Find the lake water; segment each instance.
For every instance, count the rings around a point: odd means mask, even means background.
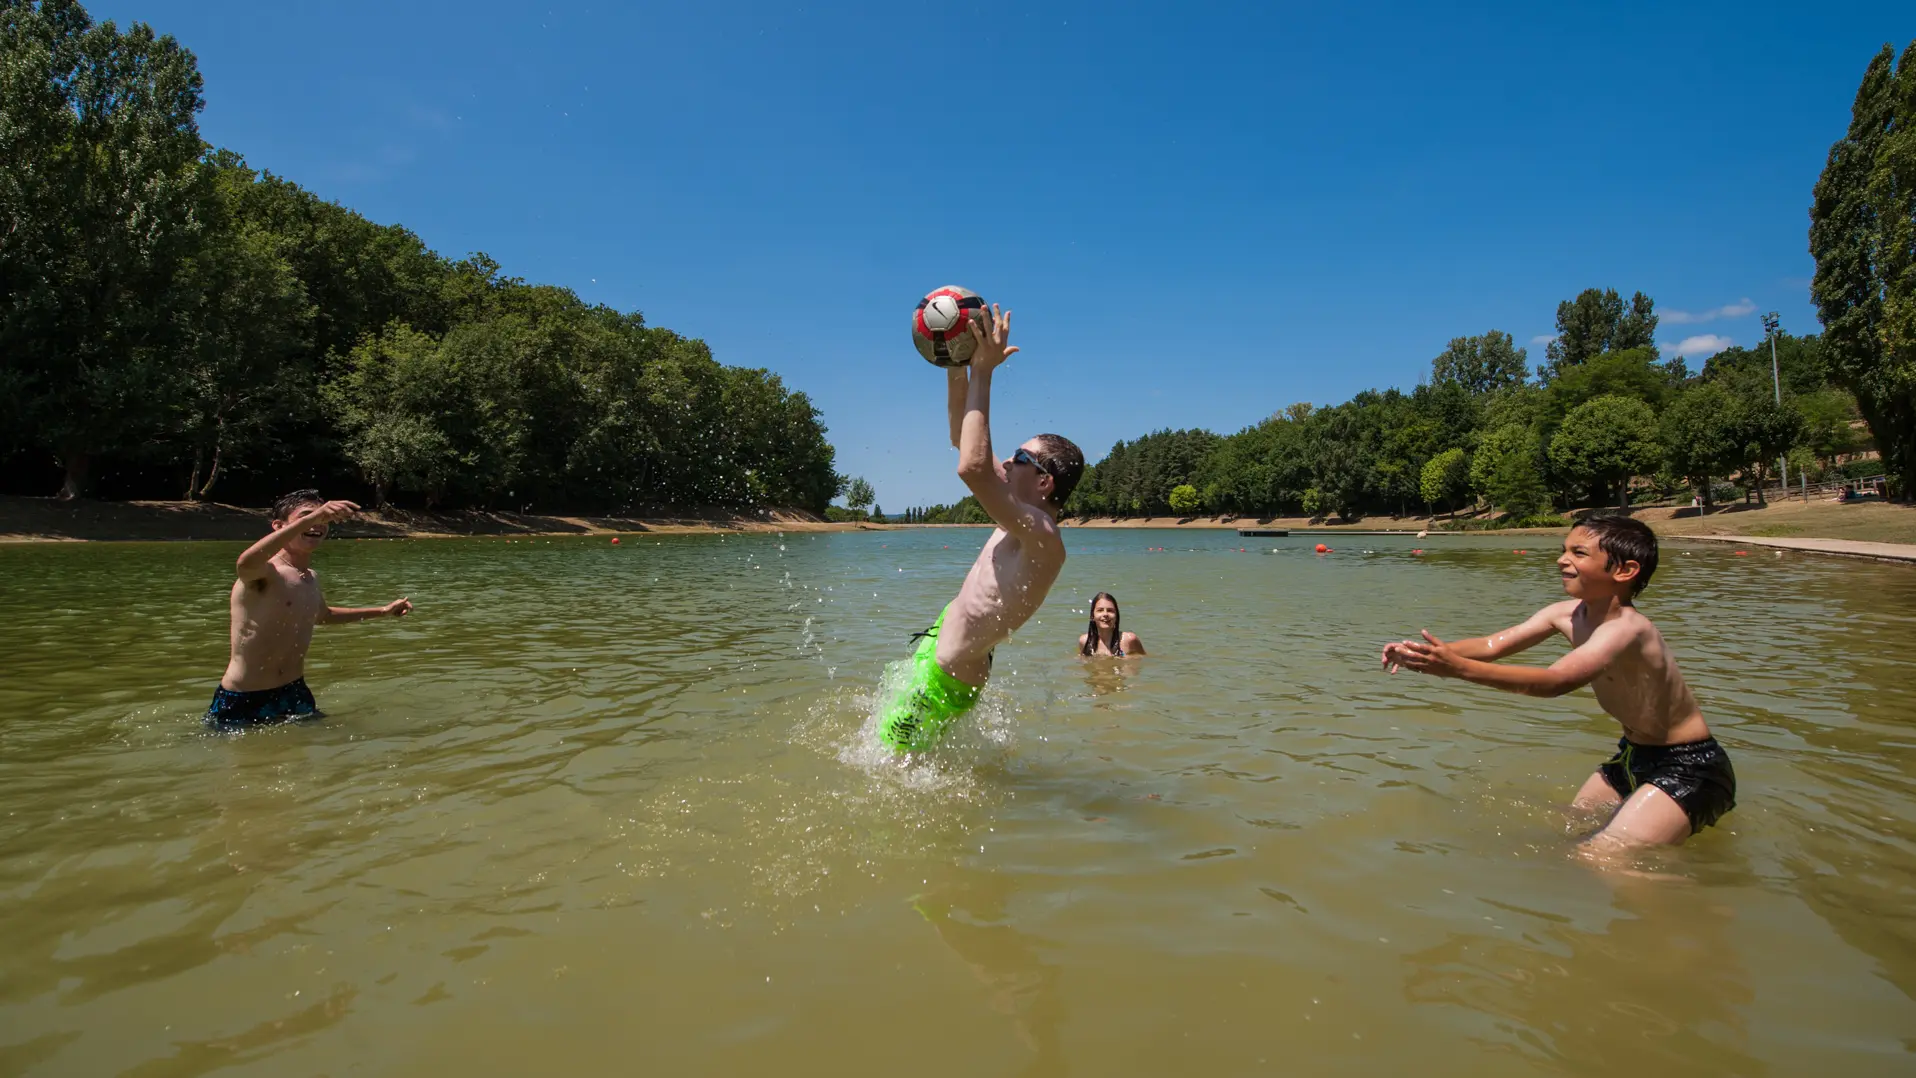
[[[1668,636],[1741,780],[1740,807],[1683,849],[1644,857],[1637,875],[1598,872],[1570,854],[1586,827],[1561,807],[1616,740],[1589,693],[1543,702],[1376,669],[1377,646],[1423,626],[1459,635],[1501,628],[1560,595],[1548,539],[1431,538],[1341,537],[1324,558],[1304,538],[1241,540],[1227,532],[1068,531],[1071,559],[1048,606],[1004,648],[978,716],[930,761],[903,770],[869,747],[881,671],[953,594],[984,532],[931,529],[874,533],[603,539],[334,541],[316,559],[331,602],[360,605],[410,595],[414,617],[318,630],[308,674],[327,719],[233,737],[207,736],[196,724],[226,659],[226,596],[236,543],[38,545],[0,548],[0,1075],[366,1074],[1453,1075],[1909,1075],[1916,1064],[1916,569],[1854,561],[1672,544],[1642,606]],[[1075,659],[1087,600],[1111,590],[1153,654],[1124,664]]]

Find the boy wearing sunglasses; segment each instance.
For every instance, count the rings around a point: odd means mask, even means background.
[[[934,744],[955,719],[974,706],[990,672],[993,649],[1027,621],[1044,601],[1066,558],[1056,517],[1084,472],[1083,455],[1071,441],[1054,434],[1038,434],[1001,462],[993,455],[989,427],[990,384],[994,370],[1019,349],[1007,346],[1010,314],[992,306],[988,331],[979,319],[969,323],[976,347],[969,366],[948,369],[948,407],[952,442],[959,452],[958,473],[997,526],[967,576],[957,596],[919,638],[908,683],[881,715],[879,730],[883,743],[900,752],[920,752]]]

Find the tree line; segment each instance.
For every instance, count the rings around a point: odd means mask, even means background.
[[[1821,337],[1779,333],[1775,339],[1781,391],[1772,386],[1769,345],[1720,351],[1695,373],[1680,356],[1664,360],[1652,339],[1658,322],[1653,299],[1638,291],[1626,303],[1616,290],[1589,289],[1558,306],[1557,335],[1533,373],[1528,352],[1503,331],[1453,339],[1415,390],[1367,390],[1334,407],[1298,403],[1227,437],[1206,430],[1166,430],[1116,444],[1081,482],[1066,512],[1081,515],[1336,515],[1346,518],[1480,507],[1499,511],[1512,521],[1555,518],[1556,510],[1695,494],[1710,503],[1732,479],[1759,498],[1780,457],[1818,474],[1869,448],[1868,436],[1856,428],[1857,405]]]
[[[1533,376],[1526,351],[1500,330],[1452,340],[1414,391],[1367,391],[1328,409],[1298,403],[1228,437],[1201,430],[1166,430],[1116,444],[1078,487],[1068,510],[1083,515],[1226,513],[1355,515],[1482,505],[1515,519],[1554,519],[1554,509],[1678,496],[1687,489],[1709,504],[1727,479],[1756,497],[1781,461],[1821,479],[1845,457],[1878,450],[1892,493],[1904,499],[1916,494],[1916,41],[1899,58],[1888,44],[1866,66],[1846,133],[1834,143],[1812,193],[1808,247],[1817,267],[1810,291],[1825,331],[1807,336],[1774,333],[1761,347],[1725,349],[1692,373],[1681,357],[1664,360],[1653,340],[1658,319],[1650,297],[1590,289],[1558,306],[1555,334]]]
[[[719,365],[704,344],[555,287],[510,278],[485,254],[449,260],[400,225],[380,225],[200,140],[202,82],[192,53],[141,23],[122,31],[69,0],[0,0],[0,474],[7,493],[256,499],[302,484],[422,506],[618,511],[669,506],[824,508],[842,486],[817,408],[769,371]]]

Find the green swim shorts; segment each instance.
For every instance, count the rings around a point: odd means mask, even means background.
[[[888,747],[901,752],[923,751],[935,743],[954,720],[974,706],[982,688],[965,684],[942,669],[935,659],[937,641],[948,607],[923,635],[911,660],[910,680],[886,709],[880,722],[879,737]]]

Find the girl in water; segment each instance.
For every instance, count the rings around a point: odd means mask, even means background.
[[[1087,632],[1080,637],[1079,644],[1081,657],[1112,656],[1118,657],[1143,656],[1146,652],[1137,634],[1121,631],[1119,607],[1113,595],[1101,591],[1094,597]]]

